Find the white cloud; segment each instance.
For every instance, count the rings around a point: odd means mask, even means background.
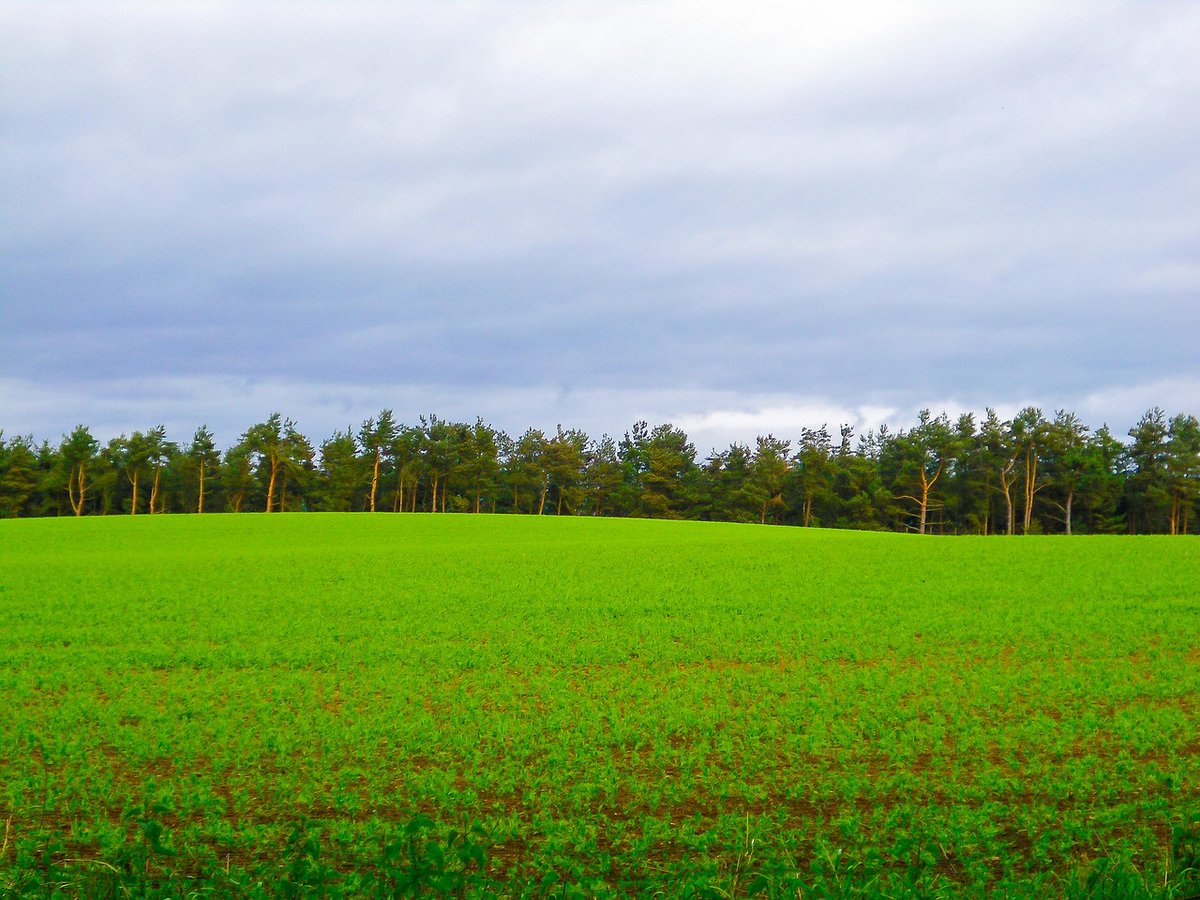
[[[1107,422],[1118,438],[1122,437],[1141,415],[1153,407],[1162,407],[1169,416],[1181,413],[1200,416],[1200,377],[1190,375],[1111,387],[1090,393],[1081,398],[1074,407],[1083,419],[1095,428]]]

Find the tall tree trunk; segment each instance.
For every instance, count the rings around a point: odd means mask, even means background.
[[[940,465],[931,479],[923,467],[920,470],[919,483],[921,488],[920,497],[909,495],[901,495],[896,499],[907,499],[918,504],[919,512],[919,521],[918,534],[924,535],[927,531],[927,525],[929,502],[932,489],[940,477],[942,466]]]
[[[278,462],[274,457],[270,457],[270,473],[268,491],[266,502],[266,512],[269,513],[273,511],[276,483],[278,471]]]
[[[1023,533],[1028,534],[1031,525],[1034,499],[1036,493],[1037,457],[1030,449],[1026,456],[1026,476],[1024,488],[1024,495],[1025,504],[1023,512]]]
[[[921,483],[922,489],[920,523],[919,534],[926,534],[929,499],[933,487],[936,483],[940,476],[942,469],[940,464],[932,479],[927,479],[924,469],[922,469],[921,478]]]
[[[437,504],[439,477],[438,473],[431,473],[432,481],[432,491],[430,505],[430,512],[437,513]]]
[[[69,475],[68,488],[69,502],[74,516],[82,516],[85,499],[85,468],[84,463],[80,462],[77,469],[72,469]]]
[[[803,524],[805,528],[811,526],[813,501],[811,494],[808,494],[805,499],[803,518]]]
[[[370,493],[370,512],[376,512],[376,497],[379,480],[379,473],[381,462],[381,449],[377,448],[375,455],[371,488]]]
[[[149,504],[149,508],[150,514],[154,514],[156,510],[156,502],[158,497],[161,471],[161,466],[156,466],[152,483],[152,487]]]
[[[1073,497],[1076,490],[1072,487],[1067,493],[1065,507],[1065,534],[1069,536],[1072,534],[1072,515]]]
[[[1014,507],[1011,490],[1015,475],[1010,479],[1016,460],[1015,456],[1005,462],[1001,469],[1001,481],[1006,507],[1006,535],[1014,535]]]
[[[132,487],[131,496],[131,515],[137,515],[138,497],[138,478],[139,474],[136,468],[130,478]]]
[[[541,491],[537,513],[539,516],[543,514],[549,488],[548,483],[544,482]]]
[[[206,465],[202,460],[199,469],[199,491],[197,513],[201,514],[203,513],[205,490],[205,471]]]

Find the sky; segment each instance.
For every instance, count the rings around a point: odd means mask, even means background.
[[[676,424],[704,451],[769,433],[795,439],[801,427],[911,425],[917,410],[1069,409],[1122,435],[1150,405],[1200,415],[1200,3],[1182,2],[831,3],[578,0],[188,3],[0,0],[0,429],[54,441],[81,422],[102,438],[163,423],[179,442],[206,423],[224,446],[277,409],[317,441],[389,407],[405,423],[427,413],[520,431],[559,425],[618,436],[639,419]]]

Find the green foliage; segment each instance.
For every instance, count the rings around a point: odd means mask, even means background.
[[[0,430],[0,517],[16,517],[29,510],[27,505],[37,486],[38,480],[38,459],[32,437],[15,437],[5,442],[3,432]]]
[[[427,415],[414,425],[398,424],[389,409],[364,422],[358,432],[339,431],[319,445],[319,460],[308,438],[278,412],[252,427],[221,457],[208,430],[202,426],[185,449],[168,440],[163,426],[114,438],[102,449],[81,425],[56,448],[24,438],[0,443],[0,516],[235,511],[493,512],[544,515],[624,516],[951,534],[1194,533],[1200,529],[1200,420],[1152,409],[1134,427],[1127,447],[1105,425],[1092,434],[1073,412],[1059,410],[1051,422],[1031,406],[1006,422],[990,409],[980,425],[969,412],[954,422],[923,409],[913,429],[892,432],[885,426],[858,436],[843,423],[836,448],[828,427],[801,430],[798,442],[769,435],[710,454],[701,464],[686,433],[668,424],[636,423],[620,442],[557,426],[553,435],[532,427],[516,439],[478,419],[471,425]]]
[[[591,518],[308,515],[0,520],[0,894],[7,896],[605,896],[1044,896],[1181,898],[1200,892],[1200,672],[1196,604],[1200,549],[1192,539],[1096,537],[984,540]]]
[[[1132,441],[1128,449],[1131,472],[1126,485],[1126,500],[1127,514],[1132,529],[1164,531],[1169,495],[1168,457],[1169,431],[1164,410],[1156,407],[1145,413],[1129,432]]]
[[[319,470],[321,477],[311,494],[314,500],[313,507],[321,511],[346,512],[351,511],[359,485],[367,478],[362,462],[358,456],[358,446],[352,434],[348,431],[339,432],[321,444]],[[373,457],[366,460],[373,464]]]

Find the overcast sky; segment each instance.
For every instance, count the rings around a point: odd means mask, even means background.
[[[794,438],[802,425],[910,423],[917,409],[1068,408],[1123,433],[1149,405],[1200,415],[1200,5],[1194,2],[1078,3],[539,2],[0,2],[0,429],[54,440],[81,421],[103,437],[163,422],[178,441],[206,422],[224,445],[277,409],[317,440],[389,406],[405,422],[427,412],[509,428],[569,426],[618,435],[640,418],[683,426],[702,451],[767,432]]]

